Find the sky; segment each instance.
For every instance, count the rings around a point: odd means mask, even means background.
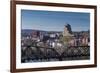
[[[90,30],[90,13],[76,12],[69,12],[53,11],[47,11],[31,10],[21,10],[21,21],[22,29],[34,29],[38,30],[53,31],[63,31],[64,27],[66,24],[70,24],[72,29],[72,31],[85,31]]]

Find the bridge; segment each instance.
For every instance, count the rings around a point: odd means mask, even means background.
[[[32,61],[35,62],[50,61],[57,61],[72,60],[81,60],[90,59],[90,46],[73,46],[58,48],[47,47],[35,46],[22,46],[21,53],[21,62],[23,63],[27,61],[28,62]]]

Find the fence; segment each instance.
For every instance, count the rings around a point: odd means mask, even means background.
[[[29,61],[33,62],[37,62],[48,61],[57,61],[72,60],[80,60],[89,59],[90,57],[90,47],[88,46],[74,46],[59,48],[50,48],[46,47],[34,46],[23,46],[21,50],[21,62],[31,62]]]

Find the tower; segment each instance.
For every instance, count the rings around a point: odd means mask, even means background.
[[[68,24],[64,26],[63,36],[72,36],[72,34],[71,25]]]

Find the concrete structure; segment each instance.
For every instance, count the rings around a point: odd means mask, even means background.
[[[72,33],[71,27],[68,23],[67,25],[65,25],[63,33],[63,36],[69,36],[67,37],[73,36]]]

